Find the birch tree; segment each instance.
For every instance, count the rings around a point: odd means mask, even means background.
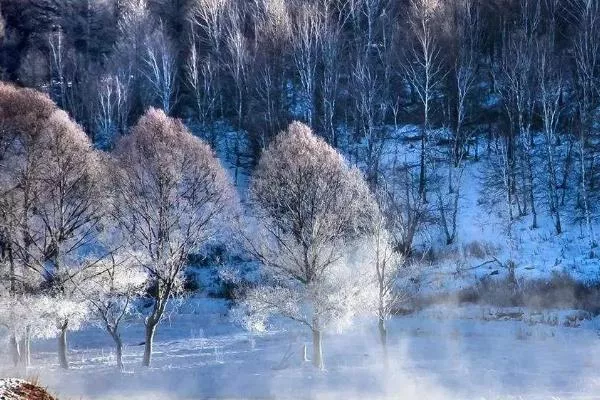
[[[293,28],[292,43],[294,47],[294,64],[299,77],[302,98],[303,117],[309,126],[313,126],[315,111],[315,101],[317,81],[317,74],[318,56],[325,27],[325,19],[321,11],[318,6],[306,3],[301,5],[295,18]]]
[[[192,27],[190,50],[189,55],[185,67],[185,72],[186,82],[193,96],[196,117],[201,124],[206,125],[214,121],[216,108],[218,100],[217,85],[217,74],[218,62],[214,60],[211,56],[201,57],[198,48],[200,44],[197,35]],[[216,138],[211,137],[211,145],[216,146]]]
[[[579,167],[580,177],[579,202],[582,210],[590,246],[592,249],[597,246],[593,227],[592,212],[592,203],[590,199],[592,171],[594,155],[590,143],[594,128],[593,119],[594,111],[598,105],[598,92],[599,88],[597,76],[600,65],[600,0],[574,0],[569,3],[571,13],[576,30],[574,42],[575,80],[577,84],[577,106],[579,138]]]
[[[110,254],[86,270],[86,279],[81,291],[85,294],[92,316],[98,323],[111,337],[115,343],[115,353],[117,366],[120,371],[124,368],[122,359],[123,351],[123,342],[121,336],[120,328],[125,319],[135,314],[137,309],[135,301],[144,295],[148,278],[147,273],[137,262],[138,257],[128,254],[124,251]]]
[[[177,54],[174,45],[168,37],[162,21],[158,28],[149,39],[148,37],[146,54],[144,59],[145,65],[143,72],[149,84],[154,98],[165,112],[165,113],[170,114],[173,108],[177,103],[178,99],[177,78]]]
[[[547,174],[547,191],[549,210],[552,217],[556,234],[561,234],[563,229],[562,216],[562,202],[560,194],[561,178],[561,136],[559,133],[563,110],[561,102],[565,84],[564,73],[560,64],[560,57],[556,49],[556,19],[559,8],[558,0],[550,0],[546,2],[551,16],[547,34],[537,40],[537,68],[539,76],[540,95],[538,101],[543,124],[544,142],[544,150]],[[566,167],[562,172],[566,175]]]
[[[250,56],[247,47],[246,39],[243,34],[243,28],[239,9],[232,6],[230,10],[230,20],[226,37],[227,48],[229,55],[227,66],[235,86],[236,111],[237,121],[236,125],[238,129],[242,129],[242,122],[245,104],[244,103],[248,63],[250,62]]]
[[[210,83],[215,85],[211,88],[216,96],[215,104],[210,104],[212,112],[212,107],[216,107],[222,115],[223,111],[223,84],[221,81],[223,72],[226,52],[224,47],[226,43],[231,9],[237,7],[229,0],[196,0],[192,2],[188,18],[194,37],[198,42],[199,47],[207,49],[207,53],[204,57],[198,58],[201,63],[200,69],[203,73],[203,79],[204,83]]]
[[[387,229],[387,221],[383,213],[378,210],[373,220],[371,235],[368,240],[366,249],[370,257],[370,262],[374,269],[374,273],[377,289],[377,298],[376,313],[378,321],[379,338],[387,361],[387,331],[386,322],[391,316],[394,308],[398,303],[402,295],[397,285],[397,280],[400,269],[403,263],[403,257],[398,253],[394,247],[393,240]]]
[[[507,143],[506,147],[507,151],[509,187],[511,192],[509,196],[516,201],[519,216],[528,214],[528,204],[531,209],[532,221],[531,228],[537,228],[536,185],[533,168],[534,158],[533,119],[534,115],[535,99],[536,76],[534,67],[535,63],[535,37],[538,33],[540,22],[540,4],[538,0],[520,0],[518,19],[513,22],[514,27],[506,27],[503,36],[502,54],[498,70],[494,72],[494,76],[496,88],[501,98],[508,122]]]
[[[56,300],[56,323],[59,331],[58,354],[61,367],[68,368],[66,335],[69,328],[70,309],[77,320],[80,314],[68,304],[74,282],[73,277],[81,267],[77,256],[84,247],[93,242],[98,230],[98,222],[104,211],[104,165],[100,157],[92,148],[88,138],[78,125],[71,121],[65,112],[61,111],[45,96],[30,90],[21,90],[4,86],[0,95],[0,101],[4,103],[1,118],[5,142],[2,167],[3,184],[2,189],[3,223],[14,228],[15,233],[10,236],[10,245],[15,271],[18,265],[24,280],[30,279],[25,275],[35,275],[34,281],[41,285],[30,290],[43,289]]]
[[[179,292],[189,253],[200,249],[225,229],[226,223],[235,213],[235,193],[225,171],[208,145],[191,134],[180,121],[170,118],[162,111],[150,109],[140,120],[129,135],[122,139],[116,148],[115,156],[119,166],[115,217],[128,240],[130,248],[139,254],[138,261],[149,274],[152,299],[152,306],[145,320],[145,347],[143,361],[144,366],[150,366],[155,331],[163,316],[170,300]]]
[[[423,115],[421,131],[419,162],[419,194],[423,202],[427,202],[427,179],[428,145],[432,109],[435,98],[446,73],[442,60],[441,49],[436,38],[436,19],[439,8],[438,0],[411,0],[409,11],[409,22],[414,41],[413,45],[409,50],[404,63],[402,64],[404,75],[418,97]]]
[[[374,200],[360,172],[347,164],[343,157],[321,139],[313,135],[310,127],[294,121],[286,131],[279,134],[263,154],[251,181],[249,196],[253,215],[259,230],[247,236],[248,249],[261,261],[268,283],[250,291],[245,300],[250,315],[257,316],[259,322],[275,312],[298,322],[311,329],[313,340],[313,365],[323,369],[322,344],[323,331],[337,324],[348,323],[354,313],[358,313],[365,304],[362,290],[369,281],[368,273],[360,268],[352,268],[345,258],[356,242],[367,234],[366,228],[375,209]]]

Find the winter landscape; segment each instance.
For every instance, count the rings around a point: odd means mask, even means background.
[[[600,0],[0,0],[0,399],[395,399],[600,399],[600,55]]]

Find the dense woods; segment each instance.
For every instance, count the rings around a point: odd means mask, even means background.
[[[597,0],[459,0],[447,1],[425,0],[262,0],[244,1],[222,0],[126,0],[80,1],[58,0],[4,0],[1,4],[3,34],[0,50],[0,73],[3,80],[44,91],[80,125],[98,148],[110,149],[151,105],[183,120],[191,131],[224,151],[239,172],[253,166],[274,135],[294,120],[302,121],[361,166],[373,188],[381,183],[383,148],[393,136],[393,127],[409,123],[419,128],[412,136],[419,143],[419,165],[408,172],[417,175],[419,200],[440,203],[449,243],[454,239],[452,210],[460,195],[461,164],[466,159],[479,157],[483,151],[494,155],[489,180],[497,201],[506,201],[510,219],[528,215],[535,228],[539,212],[552,214],[557,233],[561,233],[565,211],[583,221],[592,245],[595,241],[592,229],[597,182],[596,150],[600,27],[600,6]],[[432,170],[432,159],[452,159],[447,185],[451,195],[440,199],[431,183],[438,173]],[[534,165],[544,163],[543,179],[535,179]],[[448,148],[442,154],[431,147],[441,143]],[[566,193],[574,194],[576,200],[567,205]]]

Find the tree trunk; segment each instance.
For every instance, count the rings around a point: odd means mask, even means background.
[[[312,334],[313,332],[313,365],[318,368],[322,370],[324,369],[324,366],[322,352],[322,332],[316,329],[313,329]]]
[[[60,367],[64,369],[68,369],[69,365],[67,357],[67,334],[68,322],[65,322],[60,329],[60,333],[58,339],[58,353]]]
[[[419,193],[421,201],[425,204],[427,203],[426,192],[426,158],[425,154],[426,148],[427,133],[426,128],[423,128],[421,141],[420,158],[419,184]]]
[[[555,228],[557,235],[560,235],[562,232],[562,227],[560,215],[559,210],[555,211]]]
[[[21,359],[21,353],[19,343],[15,335],[11,335],[10,339],[10,343],[11,355],[13,361],[13,365],[16,367],[19,363]]]
[[[381,343],[384,357],[384,362],[387,370],[388,360],[387,335],[387,330],[384,319],[379,319],[378,324],[380,343]]]
[[[146,325],[145,334],[145,346],[142,365],[146,367],[150,367],[153,348],[153,341],[155,332],[156,324],[153,320],[149,320]]]
[[[122,341],[119,334],[116,332],[112,332],[111,335],[112,336],[115,343],[116,357],[117,366],[120,371],[124,370],[122,359]]]
[[[31,365],[30,350],[30,341],[31,343],[30,334],[30,329],[31,328],[27,327],[25,336],[21,340],[19,345],[20,349],[20,361],[23,366],[28,367]]]
[[[387,329],[385,324],[385,320],[381,319],[379,319],[378,324],[380,341],[385,351],[387,347]]]

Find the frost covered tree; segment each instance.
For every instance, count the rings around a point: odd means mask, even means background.
[[[398,290],[397,281],[400,269],[403,263],[403,257],[394,247],[394,241],[387,229],[387,221],[383,213],[378,211],[373,219],[370,235],[366,241],[365,249],[368,256],[368,263],[373,266],[377,293],[377,298],[376,313],[378,320],[378,327],[380,339],[384,352],[387,358],[387,332],[386,321],[391,317],[394,306],[396,306],[401,298],[402,293]]]
[[[79,319],[81,314],[77,308],[78,298],[71,299],[79,282],[73,278],[83,266],[80,261],[80,254],[86,251],[86,246],[93,243],[98,232],[100,219],[104,211],[103,195],[105,186],[104,164],[98,154],[93,151],[89,139],[77,124],[71,121],[65,112],[56,110],[48,120],[41,140],[44,147],[38,196],[35,206],[34,216],[42,228],[42,243],[37,243],[38,247],[43,247],[43,259],[39,261],[39,267],[43,269],[51,295],[57,297],[57,305],[63,304],[68,305],[65,309],[74,311],[63,312],[57,309],[57,324],[59,328],[59,358],[62,368],[68,368],[66,334],[73,319]]]
[[[30,274],[27,264],[35,237],[32,218],[35,195],[37,191],[37,176],[39,175],[42,147],[37,139],[45,121],[55,109],[50,98],[32,90],[20,90],[13,86],[0,83],[0,211],[2,239],[2,260],[5,267],[4,278],[8,284],[5,301],[13,301],[28,288],[37,286],[43,278],[38,274]],[[14,329],[11,339],[11,352],[18,359],[21,355],[20,348],[29,347],[24,343],[19,343],[23,338],[17,334],[18,329]]]
[[[235,214],[236,207],[235,192],[225,171],[208,145],[191,134],[180,121],[170,118],[162,111],[150,109],[139,121],[130,135],[123,138],[116,147],[115,156],[119,167],[116,199],[115,216],[129,243],[131,250],[138,254],[137,260],[149,274],[152,307],[145,319],[145,346],[143,365],[150,366],[155,331],[163,316],[170,299],[180,290],[184,271],[189,253],[198,250],[227,226],[225,222]]]
[[[598,72],[600,65],[600,0],[574,0],[569,3],[569,10],[576,33],[573,39],[575,75],[573,84],[576,88],[575,101],[577,110],[579,138],[578,150],[579,166],[579,181],[578,205],[582,212],[587,232],[590,249],[590,254],[594,254],[594,248],[598,246],[593,227],[593,207],[590,198],[593,181],[593,159],[597,156],[592,147],[592,138],[596,133],[594,121],[594,115],[600,103],[598,77]]]
[[[87,278],[83,287],[83,291],[86,295],[92,316],[111,337],[115,343],[115,351],[117,367],[122,371],[123,367],[122,357],[123,347],[120,330],[123,320],[136,313],[135,300],[144,295],[148,278],[147,272],[137,262],[137,257],[123,252],[116,252],[96,263],[90,268],[86,269]]]
[[[147,51],[144,60],[146,68],[142,70],[149,85],[153,98],[167,114],[171,113],[178,100],[176,83],[177,77],[177,56],[175,48],[168,37],[162,21],[156,31],[148,40],[146,47]]]
[[[0,89],[1,154],[0,173],[0,208],[3,228],[9,235],[5,236],[10,254],[9,259],[11,279],[20,281],[19,292],[23,293],[43,291],[55,300],[55,321],[59,329],[59,359],[62,367],[69,368],[66,353],[66,335],[68,330],[77,326],[81,314],[75,305],[78,300],[70,298],[76,281],[74,277],[82,267],[79,257],[81,251],[93,241],[98,231],[98,223],[104,209],[103,197],[104,187],[103,160],[92,148],[90,141],[80,127],[43,94],[30,90],[19,89],[3,84]]]
[[[413,46],[408,52],[406,59],[402,65],[406,79],[416,94],[423,114],[419,158],[419,194],[423,202],[427,201],[427,191],[429,147],[429,138],[431,126],[431,116],[436,95],[435,94],[443,82],[446,73],[442,58],[441,48],[436,33],[436,22],[438,17],[440,4],[437,0],[411,0],[409,10],[409,22],[413,37]]]
[[[376,206],[361,172],[347,164],[343,157],[323,140],[315,136],[309,127],[294,121],[287,130],[279,134],[263,154],[252,178],[249,191],[249,200],[259,230],[249,235],[247,242],[252,253],[262,262],[266,283],[249,291],[245,300],[250,323],[260,328],[270,314],[280,314],[307,326],[313,334],[313,365],[323,369],[322,346],[322,334],[325,329],[336,326],[341,327],[367,303],[361,290],[369,279],[367,271],[355,267],[348,259],[357,241],[365,236]]]
[[[98,97],[95,121],[95,141],[100,148],[106,149],[112,147],[118,135],[126,133],[127,125],[127,121],[130,110],[130,100],[131,78],[128,74],[123,71],[118,72],[101,77],[98,86]]]
[[[55,337],[57,332],[54,323],[52,311],[54,308],[53,299],[47,296],[24,294],[14,295],[7,293],[5,286],[0,288],[0,328],[4,328],[10,335],[11,354],[14,365],[30,366],[30,341],[33,339],[50,338]]]

